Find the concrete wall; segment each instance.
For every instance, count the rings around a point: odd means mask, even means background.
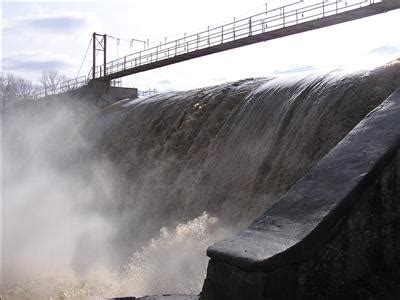
[[[400,299],[400,115],[400,88],[395,93],[370,114],[354,129],[276,204],[259,218],[247,229],[228,240],[219,242],[208,249],[210,259],[207,276],[200,299],[234,300],[283,299]]]
[[[106,106],[113,103],[126,98],[134,99],[138,97],[138,91],[136,88],[132,88],[114,87],[110,86],[109,82],[105,82],[97,80],[91,80],[87,86],[83,87],[83,89],[86,89],[86,93],[92,93],[98,95],[97,103],[101,106]]]
[[[38,100],[41,101],[52,101],[56,100],[67,101],[78,101],[85,102],[89,104],[94,105],[99,108],[103,108],[107,106],[120,100],[128,98],[133,99],[138,98],[138,90],[135,88],[111,87],[109,82],[107,82],[96,80],[91,80],[87,85],[74,90],[59,94],[55,95],[48,96]]]

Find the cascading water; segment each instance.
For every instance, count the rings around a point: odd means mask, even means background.
[[[207,246],[245,226],[270,206],[351,130],[363,117],[400,85],[400,66],[398,62],[373,71],[344,74],[336,71],[326,75],[295,78],[250,79],[192,91],[168,93],[146,98],[121,101],[96,112],[84,101],[55,100],[51,103],[22,105],[10,108],[5,114],[4,133],[5,200],[4,209],[4,278],[6,299],[86,299],[91,297],[167,293],[199,293],[205,275]]]

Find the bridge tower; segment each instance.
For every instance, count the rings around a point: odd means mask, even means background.
[[[93,43],[93,66],[92,79],[96,79],[96,56],[97,52],[103,52],[103,67],[100,66],[99,73],[99,78],[106,75],[107,52],[107,36],[106,34],[102,35],[95,32],[94,31],[92,39]]]

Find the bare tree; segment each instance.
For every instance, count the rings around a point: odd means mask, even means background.
[[[40,80],[41,85],[45,92],[45,95],[51,94],[55,93],[58,86],[62,83],[68,80],[66,76],[62,74],[61,74],[57,71],[53,70],[43,71]]]
[[[16,81],[16,92],[19,97],[27,98],[28,97],[32,95],[35,89],[31,81],[26,80],[22,78],[18,78]]]
[[[2,98],[3,106],[7,103],[11,101],[16,100],[31,98],[37,90],[37,87],[33,85],[31,81],[18,77],[11,73],[4,75],[3,72],[0,76],[1,100]]]
[[[2,99],[3,107],[11,100],[17,98],[16,87],[16,79],[14,75],[10,73],[9,73],[5,76],[2,74],[0,82],[1,82]]]
[[[11,73],[3,74],[5,73],[0,73],[0,97],[2,102],[4,106],[11,101],[16,100],[34,98],[42,95],[44,89],[44,95],[54,94],[59,86],[64,82],[67,81],[67,77],[59,72],[50,70],[50,71],[43,72],[41,77],[39,81],[41,85],[35,85],[29,80],[23,79],[25,78],[18,77]]]

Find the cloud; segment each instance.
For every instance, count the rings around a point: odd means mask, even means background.
[[[400,47],[398,46],[392,46],[387,45],[373,49],[372,50],[368,52],[368,54],[381,55],[389,55],[396,54],[400,55]]]
[[[62,70],[70,67],[75,65],[77,63],[66,56],[51,53],[42,51],[43,52],[31,52],[25,51],[23,52],[19,52],[11,56],[3,58],[3,68],[9,72],[18,71],[39,72],[52,69],[55,70]]]
[[[272,73],[277,74],[288,74],[304,72],[309,72],[317,70],[315,66],[308,65],[304,65],[302,66],[288,66],[287,68],[279,69],[274,70]]]
[[[88,23],[88,17],[77,13],[67,13],[69,14],[55,15],[45,15],[33,16],[17,18],[13,20],[6,22],[6,29],[17,30],[26,29],[30,31],[42,31],[58,33],[66,33],[73,32],[80,29],[84,28]]]
[[[171,85],[173,82],[170,80],[164,79],[159,81],[156,83],[159,85]]]

